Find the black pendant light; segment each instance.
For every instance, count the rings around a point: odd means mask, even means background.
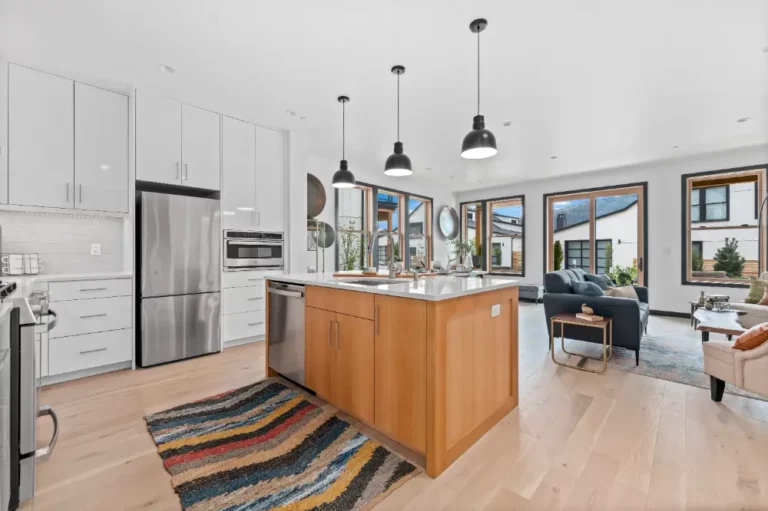
[[[487,20],[483,19],[476,19],[470,25],[470,31],[478,34],[478,59],[477,64],[478,70],[477,79],[478,83],[477,94],[478,95],[477,102],[478,105],[477,114],[473,119],[473,129],[465,137],[462,144],[462,151],[461,156],[466,159],[483,159],[493,156],[498,153],[495,137],[491,131],[485,129],[484,116],[480,115],[480,33],[486,29],[487,25]]]
[[[392,68],[391,72],[397,75],[397,141],[394,145],[394,153],[387,158],[385,166],[385,174],[391,176],[407,176],[412,174],[412,167],[410,159],[407,155],[403,154],[403,146],[400,140],[400,134],[399,130],[400,124],[400,75],[405,74],[405,67],[398,65]]]
[[[338,100],[342,105],[342,117],[343,121],[342,126],[342,159],[340,162],[340,168],[333,174],[332,186],[338,188],[350,188],[355,186],[355,178],[352,172],[348,170],[348,163],[345,158],[345,104],[350,101],[348,97],[339,95]]]

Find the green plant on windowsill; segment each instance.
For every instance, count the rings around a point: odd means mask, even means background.
[[[457,239],[452,242],[453,246],[453,253],[456,259],[462,264],[466,261],[467,256],[474,253],[475,245],[475,240],[471,239],[464,241]]]

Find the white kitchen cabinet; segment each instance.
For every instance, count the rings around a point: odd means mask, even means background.
[[[223,229],[251,229],[256,227],[256,127],[252,124],[224,116],[222,124],[222,157],[223,163],[222,204],[223,214],[222,223]]]
[[[132,337],[130,329],[118,330],[51,339],[49,343],[49,376],[55,376],[120,363],[130,362],[132,358]]]
[[[209,111],[187,105],[182,105],[182,185],[213,190],[220,190],[220,161],[221,155],[220,122],[220,115]]]
[[[128,213],[129,158],[128,154],[129,134],[129,108],[127,96],[79,83],[75,83],[75,184],[74,193],[76,209]]]
[[[284,232],[283,196],[284,190],[283,145],[283,136],[282,132],[260,127],[256,127],[256,183],[257,227],[261,230]]]
[[[9,153],[8,157],[9,185],[9,203],[17,205],[68,208],[73,208],[74,201],[74,81],[11,64],[9,68]]]
[[[136,180],[170,184],[181,184],[182,110],[182,104],[149,93],[142,90],[136,93]]]

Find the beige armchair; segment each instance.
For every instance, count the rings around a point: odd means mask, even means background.
[[[748,391],[768,397],[768,342],[752,350],[744,351],[733,349],[733,343],[725,340],[714,340],[702,343],[704,355],[704,372],[710,376],[711,392],[712,400],[719,402],[722,398],[726,382]]]

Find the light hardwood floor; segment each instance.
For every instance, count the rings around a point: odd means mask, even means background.
[[[712,403],[706,390],[610,369],[602,376],[556,367],[548,357],[542,305],[520,304],[520,405],[435,481],[422,474],[407,483],[376,507],[383,510],[468,509],[768,509],[768,403],[726,394],[721,404]],[[62,419],[59,445],[49,461],[39,466],[36,499],[24,509],[88,510],[123,509],[179,509],[179,503],[142,419],[144,415],[256,381],[264,377],[263,343],[230,349],[217,355],[145,370],[125,371],[45,388],[41,401],[54,405]],[[687,321],[652,317],[650,329],[683,330]]]

